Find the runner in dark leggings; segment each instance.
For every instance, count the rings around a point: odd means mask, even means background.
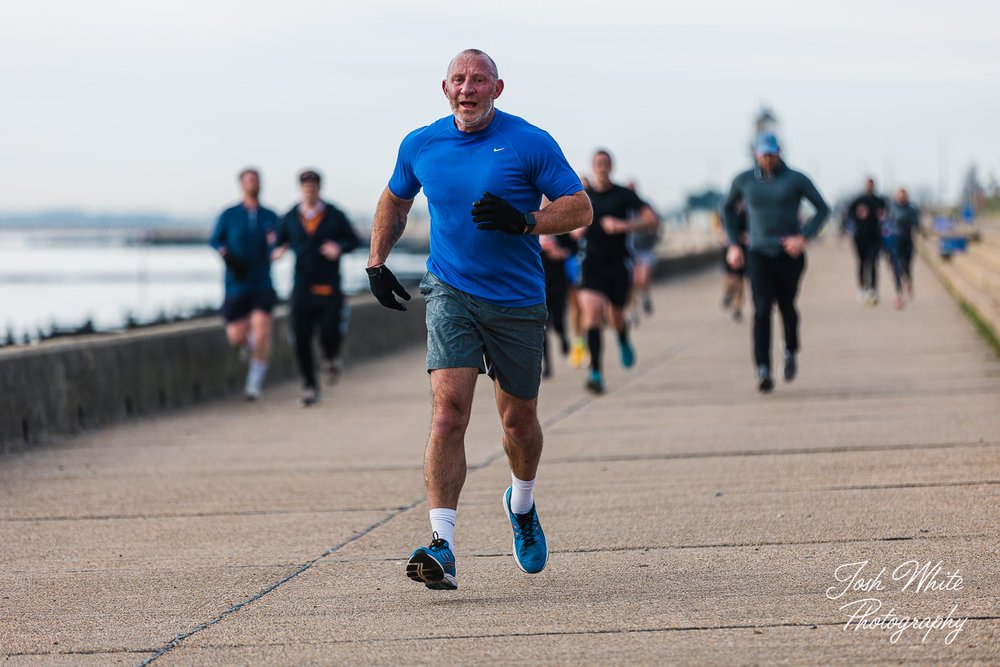
[[[296,255],[295,278],[291,301],[291,320],[297,359],[302,381],[301,403],[305,406],[313,405],[319,399],[313,351],[313,338],[318,329],[327,384],[333,384],[338,380],[341,372],[338,356],[342,338],[342,319],[345,302],[341,289],[339,267],[340,257],[358,247],[359,240],[346,217],[337,207],[320,199],[321,176],[316,172],[308,169],[299,175],[303,201],[291,209],[282,220],[273,257],[277,259],[290,244]]]
[[[882,246],[881,223],[886,214],[886,204],[885,199],[875,194],[875,181],[870,178],[866,180],[864,193],[851,202],[847,210],[848,217],[854,221],[854,238],[858,261],[859,300],[873,306],[878,304],[877,270],[879,254]]]
[[[809,178],[800,172],[788,168],[782,160],[777,139],[773,134],[765,133],[758,138],[755,147],[757,166],[753,169],[739,174],[735,179],[725,205],[726,223],[730,243],[727,258],[731,266],[738,267],[746,263],[755,307],[753,334],[757,389],[762,392],[770,392],[774,386],[771,370],[771,322],[773,306],[776,302],[783,320],[785,338],[784,379],[789,382],[796,376],[799,345],[798,329],[799,317],[794,303],[805,264],[804,250],[807,241],[817,235],[829,213],[829,208]],[[749,253],[741,249],[737,206],[740,197],[744,200],[748,216],[749,236]],[[808,200],[815,209],[815,214],[804,226],[799,223],[798,212],[802,199]]]

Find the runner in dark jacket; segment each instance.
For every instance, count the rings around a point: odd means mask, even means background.
[[[296,254],[294,283],[291,300],[291,322],[298,364],[303,383],[301,401],[305,407],[318,401],[318,387],[313,356],[313,336],[317,329],[323,354],[323,370],[329,385],[339,380],[341,369],[338,357],[342,341],[345,304],[340,281],[340,257],[358,247],[359,240],[346,217],[337,207],[320,199],[321,176],[316,172],[308,170],[301,173],[300,178],[303,200],[283,217],[278,233],[275,260],[289,245]]]
[[[877,275],[878,258],[882,243],[881,224],[886,216],[886,200],[875,194],[875,184],[873,178],[866,179],[865,192],[850,203],[847,210],[847,217],[853,221],[855,246],[858,258],[859,299],[871,305],[878,304]]]
[[[829,207],[808,177],[787,167],[781,159],[777,137],[767,132],[758,138],[755,147],[757,166],[753,169],[739,174],[735,179],[725,205],[726,225],[730,243],[727,259],[732,267],[739,267],[746,263],[755,309],[753,332],[757,387],[762,392],[772,391],[774,384],[771,374],[771,314],[775,301],[780,311],[785,333],[784,378],[790,382],[797,374],[798,330],[799,315],[794,305],[799,283],[805,267],[804,249],[807,241],[817,235],[829,213]],[[737,202],[742,198],[746,207],[749,229],[749,251],[745,254],[740,245],[740,236]],[[803,226],[799,221],[798,212],[802,199],[808,200],[815,209],[814,216]]]

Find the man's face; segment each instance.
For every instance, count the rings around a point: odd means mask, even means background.
[[[875,190],[875,182],[871,179],[867,179],[865,183],[865,193],[870,195],[874,194]]]
[[[609,156],[603,153],[599,153],[594,156],[592,163],[592,169],[596,180],[601,181],[609,180],[612,169],[612,162]]]
[[[495,100],[502,93],[503,81],[495,79],[487,59],[477,55],[468,54],[459,56],[452,62],[447,75],[447,79],[442,82],[442,88],[449,102],[457,124],[460,130],[472,132],[486,127],[491,119]]]
[[[252,198],[256,198],[259,196],[260,188],[260,180],[259,175],[253,172],[248,172],[241,177],[241,186],[245,196]]]
[[[755,157],[759,167],[766,172],[774,172],[780,163],[780,156],[777,154],[760,154]]]
[[[307,181],[300,184],[301,195],[304,200],[313,200],[319,197],[320,189],[320,183],[313,181]]]
[[[908,202],[908,192],[904,189],[899,189],[896,194],[896,202],[900,205],[906,205]]]

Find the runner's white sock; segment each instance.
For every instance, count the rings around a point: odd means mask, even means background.
[[[510,504],[511,511],[516,514],[525,514],[529,512],[534,504],[533,491],[536,480],[525,481],[518,479],[513,473],[511,474],[512,486]]]
[[[429,510],[429,514],[432,531],[437,533],[438,537],[447,541],[454,551],[454,534],[457,510],[448,508],[433,508]]]
[[[251,360],[245,385],[249,388],[259,389],[262,385],[268,368],[268,363],[263,361],[255,360]]]

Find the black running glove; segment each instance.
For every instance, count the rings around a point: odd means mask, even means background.
[[[486,191],[478,202],[474,202],[472,210],[473,221],[477,223],[477,228],[481,230],[498,230],[510,235],[521,235],[531,231],[534,227],[534,220],[529,214],[521,213],[505,200]]]
[[[238,281],[242,281],[247,278],[249,271],[249,266],[247,262],[227,252],[223,257],[223,261],[228,269]]]
[[[392,272],[383,264],[375,267],[368,267],[366,271],[368,275],[371,291],[382,306],[402,311],[408,310],[404,304],[396,300],[395,296],[397,295],[408,301],[411,297],[399,282]]]

